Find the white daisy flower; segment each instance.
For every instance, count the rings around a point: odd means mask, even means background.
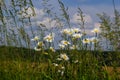
[[[97,43],[99,40],[96,38],[94,37],[89,40],[93,43]]]
[[[44,43],[41,41],[36,44],[40,47],[44,46]]]
[[[62,40],[61,43],[62,44],[66,46],[70,44],[71,43],[66,40]]]
[[[79,46],[73,45],[69,48],[73,50],[77,48]]]
[[[35,47],[34,50],[37,51],[41,51],[41,48],[39,47]]]
[[[75,59],[74,63],[78,63],[80,61],[76,60]]]
[[[73,34],[71,29],[66,29],[68,28],[64,29],[60,32],[63,34],[72,35]]]
[[[55,49],[52,47],[50,47],[50,50],[53,52],[55,52]]]
[[[54,38],[54,34],[52,34],[54,33],[50,34],[44,37],[44,40],[48,42],[53,42]]]
[[[75,28],[71,29],[74,33],[79,33],[81,30],[78,28]]]
[[[57,58],[58,62],[59,61],[63,60],[61,58]]]
[[[36,36],[32,39],[30,40],[34,41],[38,41],[40,39],[38,38],[40,37]]]
[[[60,54],[60,58],[66,61],[70,60],[69,59],[69,57],[64,53],[65,54]]]
[[[65,48],[65,45],[61,44],[59,44],[59,47],[63,49]]]
[[[65,75],[64,74],[64,71],[61,71],[61,76]]]
[[[61,71],[62,70],[58,70],[59,74]]]
[[[66,68],[63,66],[60,68],[64,70]]]
[[[84,38],[82,42],[85,44],[89,44],[90,43],[90,39],[86,38],[85,40]]]
[[[77,39],[82,37],[82,34],[76,33],[71,36],[76,39]]]
[[[94,28],[91,32],[95,33],[99,33],[101,31],[97,28]]]
[[[53,63],[53,65],[57,67],[58,65],[59,64]]]

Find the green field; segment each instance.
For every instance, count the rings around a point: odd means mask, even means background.
[[[62,53],[66,53],[69,57],[69,60],[67,61],[63,60],[59,61],[57,59],[61,51],[52,52],[48,50],[44,51],[49,53],[47,54],[45,54],[41,52],[40,51],[36,52],[33,50],[23,48],[7,47],[4,46],[0,47],[0,80],[118,80],[120,79],[119,76],[120,71],[119,68],[119,63],[120,57],[119,53],[115,52],[97,52],[97,56],[96,54],[95,56],[96,52],[92,51],[77,51],[73,50],[69,51],[62,51]],[[57,64],[59,65],[54,65]]]

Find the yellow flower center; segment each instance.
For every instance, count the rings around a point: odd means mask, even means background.
[[[64,44],[67,45],[68,43],[69,42],[65,41]]]
[[[67,58],[66,54],[65,56],[64,54],[63,59],[65,59],[66,61]]]

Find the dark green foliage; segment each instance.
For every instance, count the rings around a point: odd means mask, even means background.
[[[118,67],[120,63],[119,62],[119,54],[116,52],[98,52],[95,56],[94,51],[78,51],[74,50],[68,51],[62,51],[62,53],[68,53],[68,55],[70,59],[69,61],[62,62],[56,61],[56,59],[61,52],[60,50],[57,50],[55,53],[48,50],[45,50],[45,52],[49,52],[49,54],[48,55],[41,52],[37,52],[31,49],[21,48],[11,47],[7,47],[3,46],[1,47],[0,48],[0,77],[1,75],[0,80],[67,80],[65,79],[74,80],[107,80],[111,78],[113,80],[117,79],[118,78],[117,76],[118,74],[111,76],[110,75],[107,71],[102,68],[105,66],[111,66]],[[58,71],[62,65],[63,66],[64,64],[65,70],[63,75],[59,74]],[[57,63],[60,65],[59,67],[55,67],[53,64],[53,63]],[[75,59],[76,60],[80,61],[78,63],[74,63]]]

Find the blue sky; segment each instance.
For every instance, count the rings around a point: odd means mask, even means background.
[[[64,3],[65,7],[68,7],[68,13],[70,17],[70,21],[72,24],[72,28],[73,27],[78,27],[78,25],[73,25],[74,24],[76,24],[78,19],[80,18],[77,15],[77,13],[78,9],[76,8],[80,7],[82,10],[85,16],[84,18],[85,20],[85,25],[86,31],[88,35],[93,36],[93,34],[91,32],[92,29],[96,27],[99,27],[99,24],[98,23],[100,20],[98,16],[95,14],[102,14],[104,12],[108,14],[109,16],[114,17],[114,12],[113,7],[112,0],[60,0]],[[31,18],[32,24],[35,30],[36,30],[35,33],[37,35],[39,35],[40,31],[37,28],[40,24],[41,23],[45,24],[47,28],[52,29],[54,27],[59,27],[56,25],[57,23],[55,20],[51,21],[50,25],[49,22],[51,18],[51,17],[46,16],[43,10],[43,8],[42,1],[44,0],[32,0],[36,14],[36,16],[34,16]],[[57,14],[57,15],[61,14],[60,12],[60,8],[58,3],[57,0],[49,0],[49,4],[51,4],[53,5],[51,6],[55,8],[51,10]],[[120,10],[120,0],[115,0],[116,8],[119,12]],[[25,27],[28,32],[31,33],[30,30],[30,29],[29,25],[26,25]],[[32,13],[31,9],[26,13],[30,14]],[[53,32],[57,33],[59,31],[55,30]],[[56,39],[58,39],[59,36],[58,35]],[[67,27],[67,26],[63,24],[65,23],[62,24],[66,27]],[[5,0],[8,1],[9,4],[9,0]],[[9,8],[9,5],[8,6]],[[24,8],[23,9],[24,11]]]
[[[112,0],[62,0],[64,3],[70,6],[74,6],[78,5],[76,6],[85,5],[94,5],[95,6],[103,4],[108,5],[112,5]],[[118,5],[120,4],[120,0],[115,0],[115,4]]]
[[[113,15],[113,2],[112,4],[113,0],[62,0],[62,1],[67,7],[74,8],[80,7],[83,11],[86,11],[84,12],[93,16],[91,17],[96,17],[96,14],[99,13],[103,13],[104,12],[110,14],[108,15]],[[120,0],[114,0],[116,6],[116,10],[117,8],[119,12],[120,10],[120,5],[119,7],[120,3]]]
[[[78,17],[76,15],[78,6],[79,7],[80,7],[85,15],[86,17],[85,16],[86,22],[86,27],[89,34],[90,32],[90,30],[93,29],[93,28],[98,26],[99,25],[95,25],[100,21],[98,16],[95,14],[102,14],[104,12],[108,14],[109,16],[114,17],[114,16],[113,12],[114,13],[112,0],[60,0],[64,3],[65,7],[68,7],[69,13],[71,20],[71,22],[76,22],[75,18],[76,20]],[[53,8],[54,6],[54,10],[52,10],[58,14],[59,14],[59,5],[57,1],[58,0],[49,0],[49,3],[52,4]],[[35,8],[37,9],[37,13],[38,12],[42,9],[43,6],[41,4],[42,0],[32,0]],[[120,11],[120,7],[119,3],[120,5],[120,0],[115,0],[116,9],[119,11]],[[42,15],[39,15],[39,12],[37,18],[38,18]],[[45,18],[44,21],[41,21],[46,23],[48,22],[45,22]]]
[[[68,7],[79,7],[83,9],[83,10],[87,10],[87,7],[92,7],[97,10],[100,10],[98,12],[99,14],[99,12],[103,13],[101,12],[106,12],[107,13],[108,12],[109,14],[113,14],[111,13],[109,13],[110,9],[111,11],[112,12],[113,10],[113,2],[112,4],[113,0],[62,0],[63,3]],[[120,3],[120,0],[114,0],[116,7],[116,9],[120,10],[120,5],[119,7]],[[94,10],[90,10],[93,12],[98,13],[96,12]]]
[[[61,0],[65,5],[65,6],[69,8],[69,13],[70,11],[72,15],[74,11],[75,12],[76,12],[78,7],[80,7],[83,11],[84,12],[90,15],[95,19],[97,13],[103,13],[104,12],[110,14],[108,15],[113,15],[113,5],[112,0]],[[42,7],[42,5],[40,5],[40,2],[43,2],[40,0],[32,0],[36,8],[38,8],[38,9]],[[58,7],[58,5],[57,0],[49,0],[49,1],[54,7]],[[120,5],[119,7],[120,1],[120,0],[115,0],[116,10],[117,8],[119,12],[120,10]]]

